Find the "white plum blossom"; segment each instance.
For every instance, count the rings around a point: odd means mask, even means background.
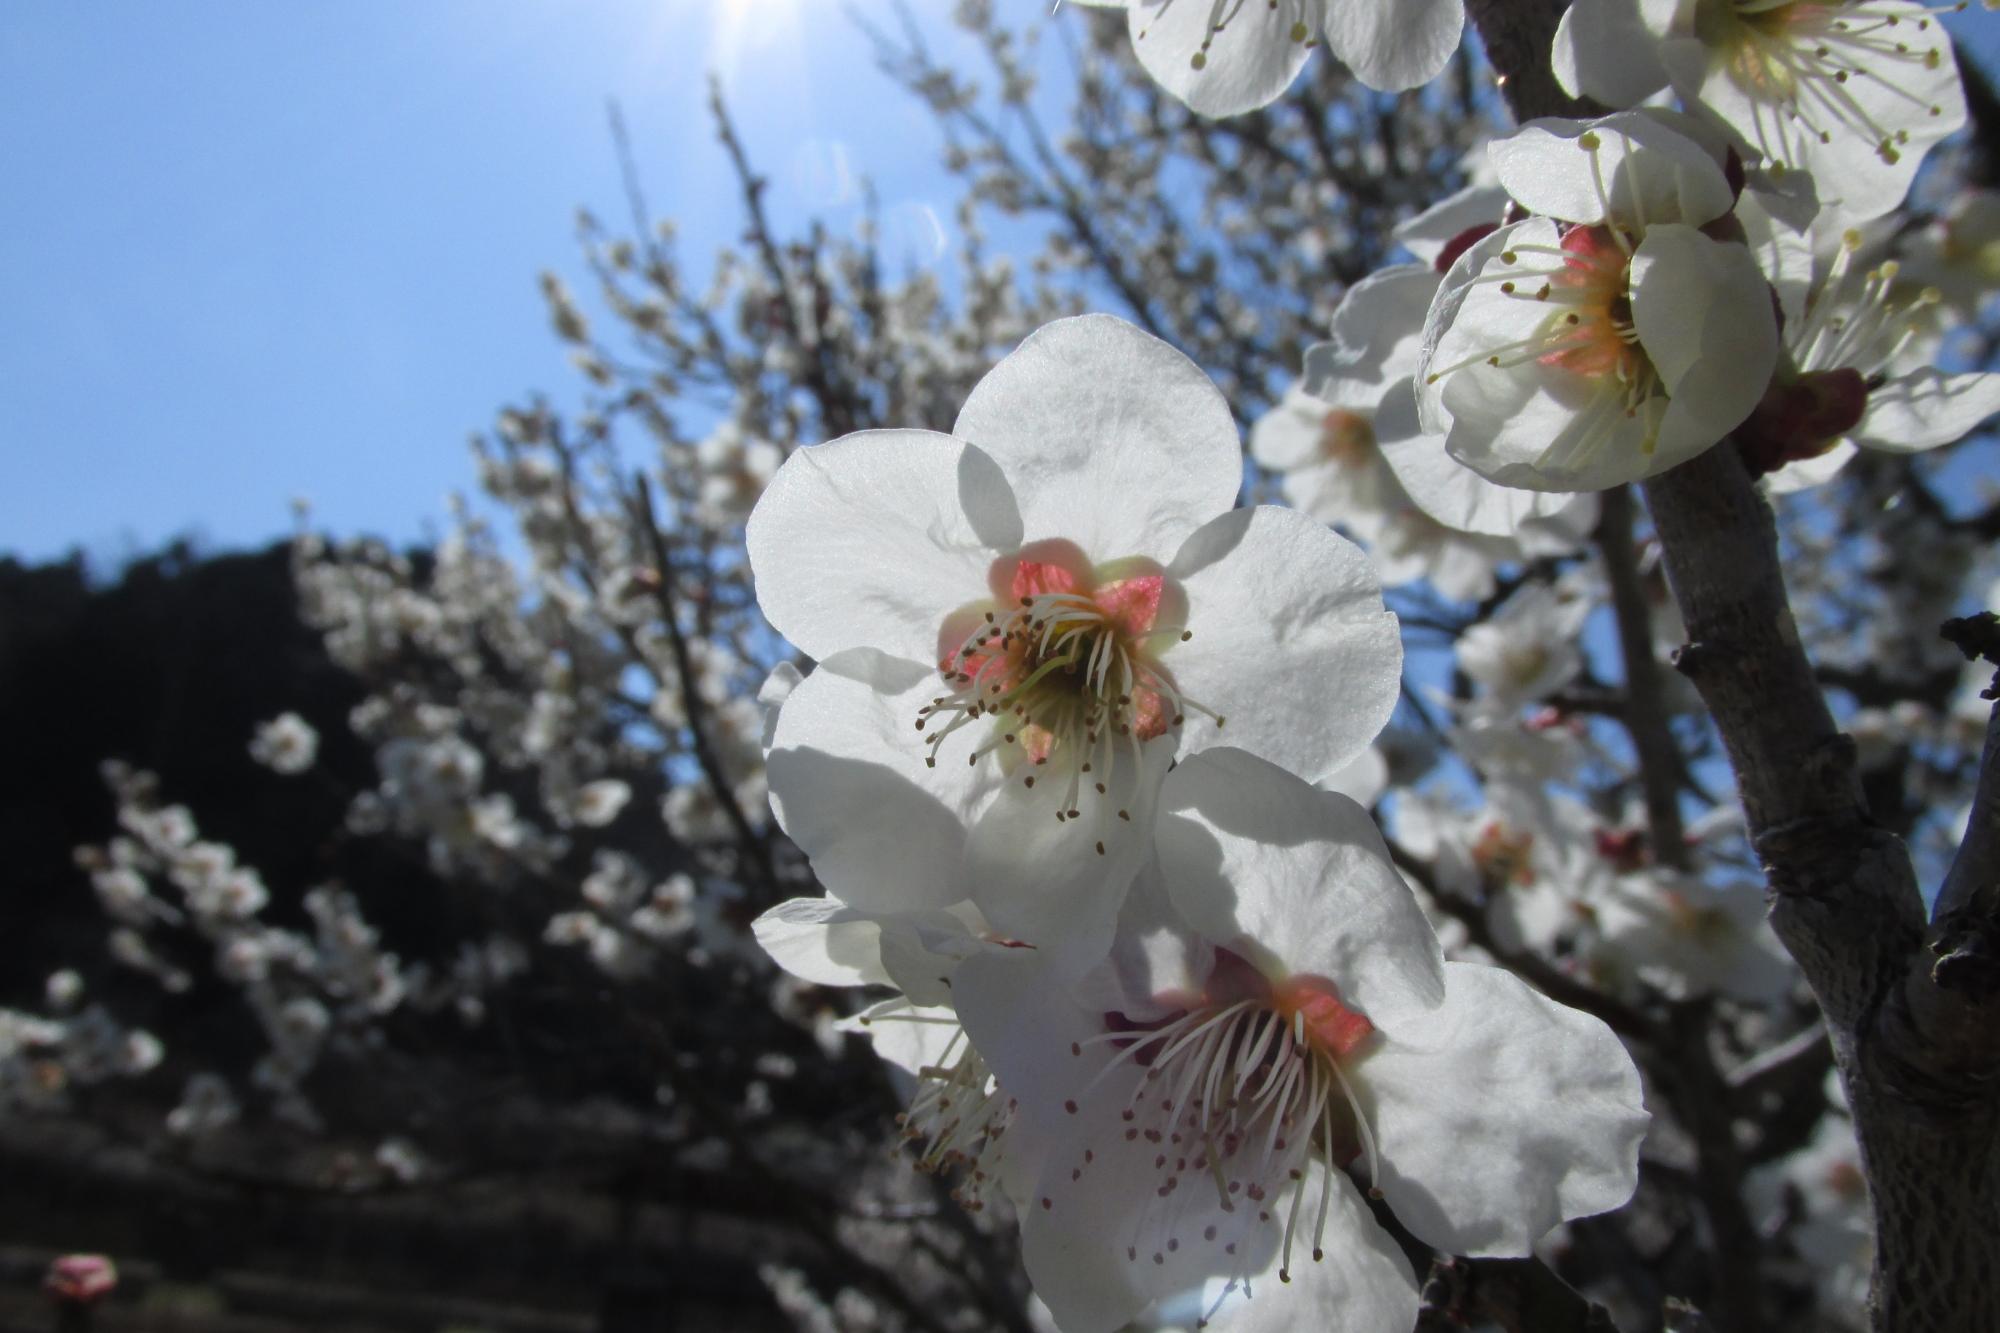
[[[783,460],[783,450],[769,441],[746,436],[743,426],[734,421],[725,421],[695,449],[695,461],[701,475],[698,511],[704,522],[717,528],[744,521]]]
[[[1396,809],[1395,831],[1404,850],[1432,865],[1440,891],[1467,901],[1483,903],[1487,925],[1496,943],[1506,951],[1532,950],[1545,956],[1593,948],[1597,939],[1596,911],[1615,870],[1601,853],[1598,835],[1605,825],[1576,799],[1488,774],[1487,805],[1481,810],[1458,810],[1415,794],[1400,797]]]
[[[1517,592],[1496,615],[1467,629],[1455,644],[1458,667],[1484,690],[1484,702],[1496,709],[1508,709],[1549,696],[1567,684],[1582,668],[1583,660],[1578,640],[1594,602],[1582,597],[1564,598],[1550,585],[1536,584]]]
[[[1963,320],[1975,320],[1988,300],[2000,289],[2000,189],[1972,189],[1960,194],[1936,223],[1909,241],[1905,276],[1937,289],[1943,301]]]
[[[1464,21],[1463,0],[1277,0],[1247,4],[1237,0],[1077,0],[1087,6],[1126,9],[1134,50],[1145,69],[1159,84],[1202,116],[1229,116],[1266,106],[1284,93],[1317,47],[1323,45],[1368,87],[1397,92],[1431,81],[1458,48]]]
[[[1352,287],[1334,313],[1331,340],[1308,351],[1304,380],[1254,424],[1251,451],[1258,464],[1280,475],[1285,499],[1314,518],[1339,525],[1365,545],[1384,584],[1394,586],[1423,577],[1448,598],[1477,601],[1491,594],[1495,566],[1572,550],[1596,520],[1595,497],[1545,494],[1495,485],[1446,455],[1444,437],[1424,434],[1418,427],[1412,379],[1420,352],[1424,318],[1441,279],[1431,266],[1409,265],[1382,270]],[[1490,202],[1494,192],[1475,192],[1479,201]]]
[[[1405,499],[1448,529],[1516,543],[1521,554],[1545,554],[1572,548],[1596,522],[1595,498],[1497,485],[1449,455],[1444,435],[1426,431],[1419,422],[1415,380],[1422,358],[1427,317],[1443,281],[1442,274],[1466,247],[1495,228],[1488,224],[1439,249],[1430,263],[1388,266],[1356,284],[1344,296],[1332,319],[1329,340],[1307,350],[1303,383],[1309,395],[1333,407],[1333,414],[1366,412],[1381,457]],[[1506,195],[1495,188],[1464,191],[1469,201],[1457,207],[1497,215]]]
[[[1661,472],[1711,447],[1744,420],[1764,394],[1778,355],[1778,330],[1768,287],[1748,247],[1709,233],[1727,225],[1736,194],[1713,153],[1653,112],[1626,112],[1593,122],[1537,120],[1491,147],[1496,173],[1513,198],[1534,215],[1476,243],[1454,264],[1431,309],[1416,387],[1423,429],[1446,434],[1450,456],[1502,485],[1553,491],[1597,490]]]
[[[1353,760],[1383,726],[1399,694],[1400,644],[1364,555],[1318,523],[1285,508],[1231,509],[1241,478],[1240,444],[1227,406],[1205,375],[1169,346],[1110,316],[1086,316],[1045,326],[980,381],[949,436],[906,430],[866,432],[796,452],[778,473],[747,527],[759,602],[773,627],[820,664],[783,702],[767,764],[775,813],[836,897],[875,911],[937,909],[969,897],[998,931],[1014,939],[1073,951],[1081,963],[1102,952],[1122,893],[1147,852],[1157,785],[1175,757],[1227,741],[1314,780]]]
[[[1943,300],[1937,288],[1923,288],[1912,294],[1899,291],[1900,264],[1891,259],[1859,271],[1854,260],[1865,244],[1860,230],[1845,230],[1829,267],[1798,309],[1788,309],[1784,335],[1786,364],[1737,436],[1754,470],[1771,473],[1766,485],[1781,493],[1821,482],[1838,472],[1861,449],[1908,454],[1956,442],[2000,410],[2000,374],[1984,372],[1947,373],[1921,361],[1908,365],[1907,347],[1927,331],[1925,316]]]
[[[1594,917],[1602,942],[1591,958],[1600,980],[1611,982],[1643,981],[1675,999],[1718,993],[1756,1004],[1769,1004],[1787,995],[1796,973],[1767,922],[1762,894],[1747,884],[1712,884],[1701,877],[1653,867],[1618,877],[1595,901]]]
[[[632,793],[629,784],[617,779],[601,779],[584,784],[575,792],[572,813],[576,822],[587,827],[602,827],[611,823],[630,800]]]
[[[1936,9],[1910,0],[1578,0],[1564,15],[1552,53],[1556,73],[1567,88],[1617,107],[1631,107],[1670,85],[1689,109],[1701,108],[1724,123],[1748,153],[1776,172],[1807,171],[1820,184],[1822,204],[1852,221],[1878,217],[1900,206],[1928,149],[1964,124],[1966,111],[1956,62]]]
[[[253,759],[282,775],[296,775],[309,769],[316,759],[319,741],[318,732],[296,712],[285,712],[274,719],[259,725],[248,749]]]
[[[1444,961],[1431,929],[1363,810],[1237,751],[1215,750],[1182,763],[1165,785],[1157,862],[1129,896],[1113,953],[1072,988],[1055,985],[1030,951],[990,951],[964,961],[951,980],[960,1021],[1014,1103],[1009,1142],[1039,1165],[1021,1221],[1029,1277],[1065,1333],[1114,1329],[1193,1289],[1205,1288],[1201,1319],[1216,1329],[1342,1328],[1358,1333],[1405,1333],[1415,1323],[1418,1296],[1406,1259],[1369,1213],[1353,1170],[1417,1238],[1455,1254],[1521,1257],[1555,1224],[1622,1205],[1636,1186],[1638,1144],[1647,1123],[1636,1070],[1613,1034],[1596,1019],[1546,1000],[1500,969]]]

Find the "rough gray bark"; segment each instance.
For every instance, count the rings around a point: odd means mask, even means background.
[[[1772,925],[1803,970],[1822,1009],[1852,1109],[1875,1216],[1877,1247],[1871,1317],[1877,1333],[1991,1333],[2000,1313],[2000,1181],[1994,1146],[2000,1123],[2000,887],[2000,721],[1992,724],[1971,833],[1930,922],[1903,843],[1871,820],[1857,779],[1852,742],[1837,730],[1799,640],[1780,571],[1773,518],[1730,441],[1645,484],[1645,491],[1690,640],[1677,661],[1708,705],[1730,756],[1753,842],[1770,882]],[[1564,0],[1468,0],[1517,118],[1574,111],[1547,75],[1547,45]]]

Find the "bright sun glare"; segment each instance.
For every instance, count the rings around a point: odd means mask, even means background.
[[[706,64],[726,81],[739,73],[747,60],[759,57],[794,55],[801,51],[802,0],[714,0],[714,14]]]

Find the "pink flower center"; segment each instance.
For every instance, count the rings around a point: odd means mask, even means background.
[[[1119,763],[1136,759],[1140,746],[1179,729],[1189,709],[1216,716],[1181,694],[1159,655],[1187,638],[1185,596],[1155,561],[1132,559],[1093,567],[1070,542],[1040,542],[995,562],[989,575],[993,599],[955,611],[940,629],[939,671],[948,689],[919,710],[916,729],[929,732],[927,763],[934,766],[947,739],[974,722],[990,720],[986,737],[968,755],[969,764],[990,753],[1033,788],[1037,770],[1054,762],[1070,780],[1060,817],[1078,817],[1074,802],[1085,783],[1104,795],[1110,772]]]
[[[1588,376],[1612,375],[1628,384],[1652,375],[1633,324],[1629,284],[1631,253],[1605,226],[1571,228],[1560,241],[1566,256],[1564,266],[1549,278],[1565,307],[1553,346],[1540,357],[1541,362]]]
[[[1376,1028],[1365,1015],[1345,1004],[1331,981],[1295,975],[1273,983],[1245,958],[1217,949],[1215,970],[1200,996],[1162,996],[1159,1003],[1174,1006],[1165,1018],[1138,1024],[1120,1014],[1106,1014],[1106,1032],[1071,1046],[1073,1057],[1102,1060],[1083,1096],[1123,1070],[1130,1089],[1115,1123],[1124,1143],[1085,1144],[1070,1179],[1084,1189],[1101,1150],[1150,1161],[1157,1180],[1149,1208],[1154,1225],[1142,1228],[1167,1250],[1198,1241],[1224,1250],[1218,1267],[1227,1271],[1238,1238],[1262,1227],[1282,1228],[1280,1280],[1289,1281],[1291,1249],[1305,1236],[1301,1223],[1308,1193],[1306,1174],[1315,1157],[1328,1172],[1366,1153],[1371,1181],[1380,1177],[1375,1139],[1349,1077],[1374,1046]],[[1214,1190],[1214,1207],[1238,1220],[1229,1226],[1206,1226],[1197,1237],[1176,1234],[1174,1218],[1210,1214],[1179,1194],[1187,1188]],[[1312,1258],[1319,1258],[1335,1182],[1324,1177],[1311,1233]],[[1126,1258],[1161,1263],[1161,1253],[1145,1256],[1135,1244]],[[1290,1187],[1290,1202],[1280,1219],[1280,1200]],[[1064,1109],[1081,1114],[1074,1098]]]

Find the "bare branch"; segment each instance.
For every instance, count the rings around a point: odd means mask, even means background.
[[[1604,492],[1596,541],[1603,556],[1610,587],[1625,676],[1625,705],[1617,714],[1636,750],[1654,857],[1661,865],[1686,870],[1690,862],[1679,805],[1678,774],[1684,766],[1668,722],[1658,662],[1654,654],[1650,618],[1636,560],[1633,506],[1629,487],[1621,485]]]

